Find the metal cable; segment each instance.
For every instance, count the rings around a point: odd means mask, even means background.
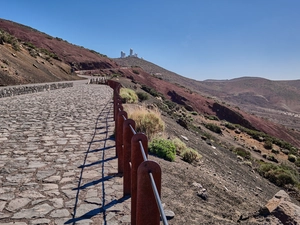
[[[160,212],[161,218],[164,225],[168,225],[167,219],[164,211],[162,205],[158,191],[152,174],[151,171],[149,174],[151,182],[152,189],[154,194],[157,205]]]

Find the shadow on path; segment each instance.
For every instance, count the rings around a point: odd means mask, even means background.
[[[72,189],[77,190],[73,214],[73,218],[65,222],[65,224],[71,224],[75,225],[75,223],[81,220],[89,219],[98,214],[103,213],[103,219],[104,223],[102,224],[107,224],[105,211],[116,204],[121,203],[128,199],[130,197],[124,197],[117,200],[114,200],[108,203],[105,202],[105,198],[106,192],[105,188],[104,183],[118,175],[116,174],[110,174],[105,177],[104,170],[105,168],[104,163],[117,158],[116,157],[112,157],[105,159],[105,150],[107,150],[116,147],[114,146],[107,146],[107,141],[112,139],[108,134],[108,120],[113,118],[109,115],[112,109],[112,103],[110,99],[105,105],[97,118],[95,126],[94,135],[93,133],[92,139],[89,143],[88,151],[85,154],[84,160],[82,165],[77,168],[81,169],[79,180],[77,188]],[[102,184],[102,204],[98,204],[103,207],[96,208],[76,218],[76,214],[78,202],[79,201],[80,191],[89,187],[100,183]],[[90,182],[83,185],[82,184],[83,175],[84,169],[95,165],[99,165],[102,164],[101,169],[101,179]],[[87,158],[89,153],[93,153],[95,152],[102,152],[102,160],[88,164],[87,163]],[[91,150],[91,144],[99,142],[103,142],[103,147],[98,149]],[[94,140],[97,135],[107,136],[101,140]],[[106,131],[98,133],[99,129],[106,129]],[[105,125],[102,124],[105,123]]]

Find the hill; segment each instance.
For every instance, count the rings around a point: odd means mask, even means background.
[[[100,69],[107,69],[117,67],[116,63],[104,55],[88,49],[68,43],[68,42],[57,37],[53,37],[29,27],[10,21],[0,19],[0,64],[1,68],[0,73],[1,77],[0,82],[1,86],[10,85],[32,83],[57,81],[75,79],[77,77],[73,72],[77,70]]]
[[[214,80],[199,81],[187,78],[162,68],[152,63],[145,60],[133,57],[129,57],[114,59],[119,65],[126,67],[140,67],[147,72],[160,79],[174,84],[178,86],[185,87],[193,92],[195,92],[206,98],[213,99],[224,104],[239,108],[251,114],[264,118],[277,124],[280,124],[294,130],[300,130],[300,80],[290,81],[273,81],[262,78],[249,77],[245,77],[229,80],[220,81]]]

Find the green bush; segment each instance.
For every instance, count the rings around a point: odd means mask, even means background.
[[[221,134],[222,132],[221,128],[219,126],[212,123],[209,123],[205,124],[205,127],[210,130],[216,133]]]
[[[122,98],[122,102],[125,103],[137,103],[138,101],[138,97],[136,93],[132,89],[126,88],[121,88],[120,91],[120,97]]]
[[[149,99],[149,97],[147,93],[143,92],[138,92],[136,93],[140,101],[144,101]]]
[[[295,155],[291,154],[288,155],[288,160],[291,162],[295,163],[297,159],[297,157]]]
[[[165,104],[167,105],[169,109],[172,109],[176,107],[177,105],[177,104],[169,100],[165,100],[164,103]]]
[[[163,100],[164,98],[163,94],[162,94],[158,92],[154,89],[148,86],[144,85],[143,86],[142,84],[141,89],[145,91],[151,95],[155,97],[161,97]]]
[[[273,145],[271,141],[270,140],[266,140],[264,144],[264,148],[267,149],[272,149],[273,147]]]
[[[231,130],[235,130],[236,127],[234,125],[230,123],[225,123],[225,127]]]
[[[131,71],[136,74],[139,74],[139,71],[134,69]]]
[[[246,159],[251,159],[251,153],[248,151],[240,147],[238,147],[233,150],[235,154],[236,154]]]
[[[149,151],[159,157],[169,161],[174,161],[176,156],[176,148],[174,144],[171,140],[167,140],[162,138],[154,138],[149,144]]]
[[[212,120],[219,121],[219,118],[217,116],[213,115],[209,115],[205,116],[206,118],[207,119]]]
[[[293,163],[298,167],[300,167],[300,158],[297,158],[297,160]]]
[[[183,158],[183,160],[189,163],[191,163],[198,160],[202,157],[198,152],[193,149],[189,148],[188,148],[184,150],[181,155]]]
[[[262,162],[259,167],[258,170],[259,174],[278,186],[283,187],[289,184],[294,185],[299,183],[299,176],[296,170],[286,165],[280,164],[282,165],[278,165],[271,163]]]

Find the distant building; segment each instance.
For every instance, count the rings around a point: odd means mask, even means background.
[[[127,57],[134,57],[138,58],[138,54],[136,53],[134,53],[133,49],[130,49],[130,52],[128,56]],[[121,57],[119,58],[126,58],[126,54],[125,52],[121,51]]]
[[[121,53],[121,58],[125,58],[126,56],[126,52],[125,54],[122,50]]]

